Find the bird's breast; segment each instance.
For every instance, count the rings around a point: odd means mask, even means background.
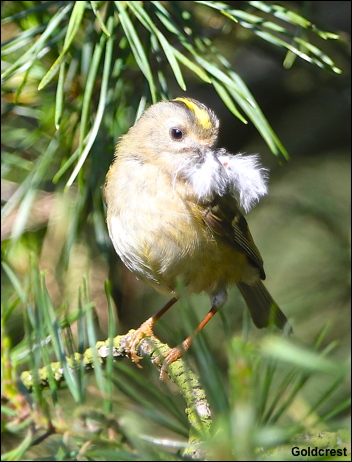
[[[185,185],[175,183],[168,174],[154,169],[147,164],[127,163],[121,168],[116,168],[108,174],[105,193],[108,207],[107,222],[110,236],[116,251],[126,266],[139,278],[148,282],[162,292],[174,292],[179,281],[185,285],[190,293],[208,292],[213,293],[217,288],[239,280],[248,263],[245,257],[217,239],[203,221],[201,212]]]

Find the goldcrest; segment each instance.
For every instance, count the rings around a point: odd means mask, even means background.
[[[253,240],[244,215],[267,191],[267,171],[261,167],[257,156],[233,155],[225,149],[216,149],[219,127],[219,121],[214,112],[201,103],[191,98],[180,97],[170,101],[163,101],[152,105],[117,143],[115,157],[106,177],[104,196],[107,207],[107,223],[109,234],[118,255],[130,271],[159,291],[173,297],[161,311],[147,320],[136,332],[131,342],[130,351],[132,359],[138,361],[136,349],[139,340],[145,335],[152,335],[152,324],[178,299],[177,288],[180,282],[188,293],[207,292],[211,301],[211,310],[197,330],[201,329],[215,313],[227,301],[227,290],[230,285],[236,284],[245,300],[255,325],[260,328],[265,327],[272,323],[283,329],[287,319],[262,283],[265,278],[262,258]],[[165,357],[171,362],[180,356],[182,350],[178,347]],[[193,335],[182,344],[184,349],[189,348]]]

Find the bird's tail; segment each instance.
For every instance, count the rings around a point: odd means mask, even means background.
[[[237,285],[246,302],[248,308],[254,323],[259,328],[266,327],[271,324],[275,324],[278,328],[283,329],[288,333],[292,333],[292,327],[288,324],[288,320],[277,304],[273,299],[268,291],[262,282],[260,281],[253,285],[246,284],[243,282],[238,282]]]

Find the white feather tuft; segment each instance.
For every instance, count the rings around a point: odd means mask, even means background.
[[[261,167],[259,161],[259,156],[255,155],[243,156],[242,154],[234,155],[230,155],[228,153],[217,156],[224,166],[228,179],[228,184],[232,192],[238,197],[240,205],[247,212],[259,201],[260,197],[267,194],[267,170]]]
[[[208,152],[202,162],[190,165],[184,170],[183,174],[190,182],[199,200],[212,200],[215,194],[223,195],[227,189],[228,183],[228,179],[223,167],[218,161],[213,152]]]
[[[200,201],[212,200],[215,195],[223,195],[229,192],[235,195],[241,207],[247,212],[258,202],[261,196],[267,194],[267,170],[261,167],[259,161],[259,157],[256,155],[245,156],[241,154],[235,155],[230,154],[224,149],[220,149],[216,151],[207,153],[203,161],[198,163],[189,165],[182,171],[183,175],[191,184],[197,196]]]

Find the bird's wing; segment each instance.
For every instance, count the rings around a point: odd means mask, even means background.
[[[212,201],[201,205],[201,210],[203,219],[206,224],[211,230],[215,236],[225,241],[237,251],[247,256],[248,260],[253,264],[253,266],[259,269],[261,279],[265,279],[265,273],[263,267],[263,261],[259,251],[255,245],[246,220],[239,209],[236,199],[230,194],[222,196],[216,196]]]

